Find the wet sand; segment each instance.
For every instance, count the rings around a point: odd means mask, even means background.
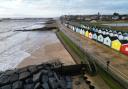
[[[46,34],[47,36],[46,40],[45,38],[40,39],[40,43],[41,42],[43,41],[44,42],[40,44],[40,47],[30,54],[32,55],[28,57],[23,60],[17,67],[18,68],[24,67],[29,65],[40,64],[44,62],[58,61],[58,60],[65,64],[66,65],[73,64],[75,63],[72,58],[71,56],[64,47],[56,36],[57,35],[53,32],[49,32],[49,36],[48,34]]]

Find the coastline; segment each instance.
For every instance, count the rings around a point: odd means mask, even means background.
[[[64,47],[60,41],[57,37],[54,31],[54,30],[58,30],[57,29],[53,29],[53,28],[57,28],[57,27],[56,23],[46,22],[45,27],[50,29],[51,30],[43,31],[39,31],[42,32],[47,32],[51,33],[46,35],[48,35],[44,40],[43,38],[41,39],[45,41],[42,42],[43,41],[39,41],[43,43],[41,43],[40,48],[39,48],[33,52],[32,52],[30,56],[24,59],[21,63],[17,65],[17,68],[21,68],[29,65],[35,65],[47,62],[55,61],[59,61],[63,63],[65,64],[63,65],[68,65],[75,64],[74,60],[73,59],[66,49]]]

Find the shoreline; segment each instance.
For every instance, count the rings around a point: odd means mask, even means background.
[[[49,33],[49,36],[46,38],[44,38],[48,40],[43,41],[47,43],[45,44],[43,43],[41,44],[42,46],[34,52],[30,54],[32,55],[24,59],[23,60],[22,62],[18,64],[16,68],[21,68],[29,65],[33,65],[37,64],[35,65],[43,63],[50,61],[48,62],[55,61],[59,61],[63,63],[65,64],[63,65],[68,65],[75,64],[75,63],[72,57],[69,53],[64,47],[63,45],[57,37],[55,32],[53,31],[56,30],[58,29],[52,29],[48,30],[45,32],[49,31],[51,32],[51,36]],[[51,23],[53,24],[49,23],[51,24],[47,23],[49,24],[45,24],[45,27],[50,28],[55,27],[55,28],[57,27],[56,23]],[[56,41],[52,43],[51,41]],[[42,40],[44,40],[43,38]]]

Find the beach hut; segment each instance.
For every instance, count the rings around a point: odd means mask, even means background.
[[[93,31],[89,31],[89,35],[88,36],[91,40],[93,38],[93,34],[94,32]]]
[[[102,32],[101,28],[100,30],[99,28],[98,33],[101,34]]]
[[[82,36],[83,30],[83,29],[80,29],[80,33]]]
[[[104,39],[103,35],[101,34],[99,34],[97,40],[98,41],[102,43],[103,43]]]
[[[105,35],[106,31],[105,33],[105,30],[102,30],[102,34]]]
[[[78,33],[80,32],[80,28],[78,26],[76,29],[77,34]]]
[[[73,30],[75,33],[75,26],[73,26]]]
[[[83,28],[82,35],[86,34],[85,33],[85,30]]]
[[[112,33],[114,31],[110,30],[109,29],[109,33]]]
[[[98,29],[96,28],[95,32],[99,33],[98,32]]]
[[[112,45],[111,43],[111,48],[116,49],[114,50],[120,51],[121,43],[118,39],[117,37],[113,37],[112,39],[111,37]]]
[[[109,35],[109,33],[110,32],[106,31],[105,35]]]
[[[113,32],[110,32],[109,35],[111,37],[115,36],[114,35]]]
[[[94,33],[92,39],[93,39],[97,41],[98,36],[97,33]]]
[[[79,26],[78,28],[78,32],[80,35],[81,31],[81,28]]]
[[[128,40],[128,33],[125,33],[123,34],[124,40]]]
[[[95,32],[96,30],[97,29],[93,27],[92,30],[93,31]]]
[[[127,40],[123,40],[121,41],[120,41],[122,45],[121,44],[120,52],[124,54],[128,55],[128,41]]]
[[[71,29],[73,30],[73,25],[71,25]]]
[[[118,32],[118,35],[122,35],[122,32]]]
[[[103,43],[108,46],[111,47],[111,40],[109,36],[104,35],[103,38],[104,36],[104,42]]]
[[[89,31],[87,29],[85,32],[85,37],[89,37]]]
[[[119,35],[118,36],[119,41],[120,40],[124,40],[124,38],[122,34],[121,34]]]
[[[117,31],[113,31],[113,36],[119,37],[118,36],[118,35]]]
[[[67,27],[69,25],[67,24],[63,24]]]

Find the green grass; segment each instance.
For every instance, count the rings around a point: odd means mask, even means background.
[[[74,43],[62,32],[60,31],[58,32],[59,34],[62,38],[65,43],[68,44],[68,45],[73,52],[79,57],[82,62],[85,62],[84,58],[85,60],[85,55],[84,54],[75,43]]]
[[[100,67],[98,65],[98,70],[99,74],[102,78],[109,86],[111,89],[126,89],[123,87],[115,80],[104,70]]]
[[[98,65],[98,72],[99,74],[106,83],[110,88],[111,89],[126,89],[121,86],[120,85],[117,81],[112,78],[110,74],[109,74],[104,70],[100,67]],[[69,46],[72,51],[74,51],[74,53],[82,60],[80,61],[84,61],[85,57],[84,53],[80,50],[78,46],[69,39],[63,32],[59,31],[58,33],[62,38],[65,43]]]

